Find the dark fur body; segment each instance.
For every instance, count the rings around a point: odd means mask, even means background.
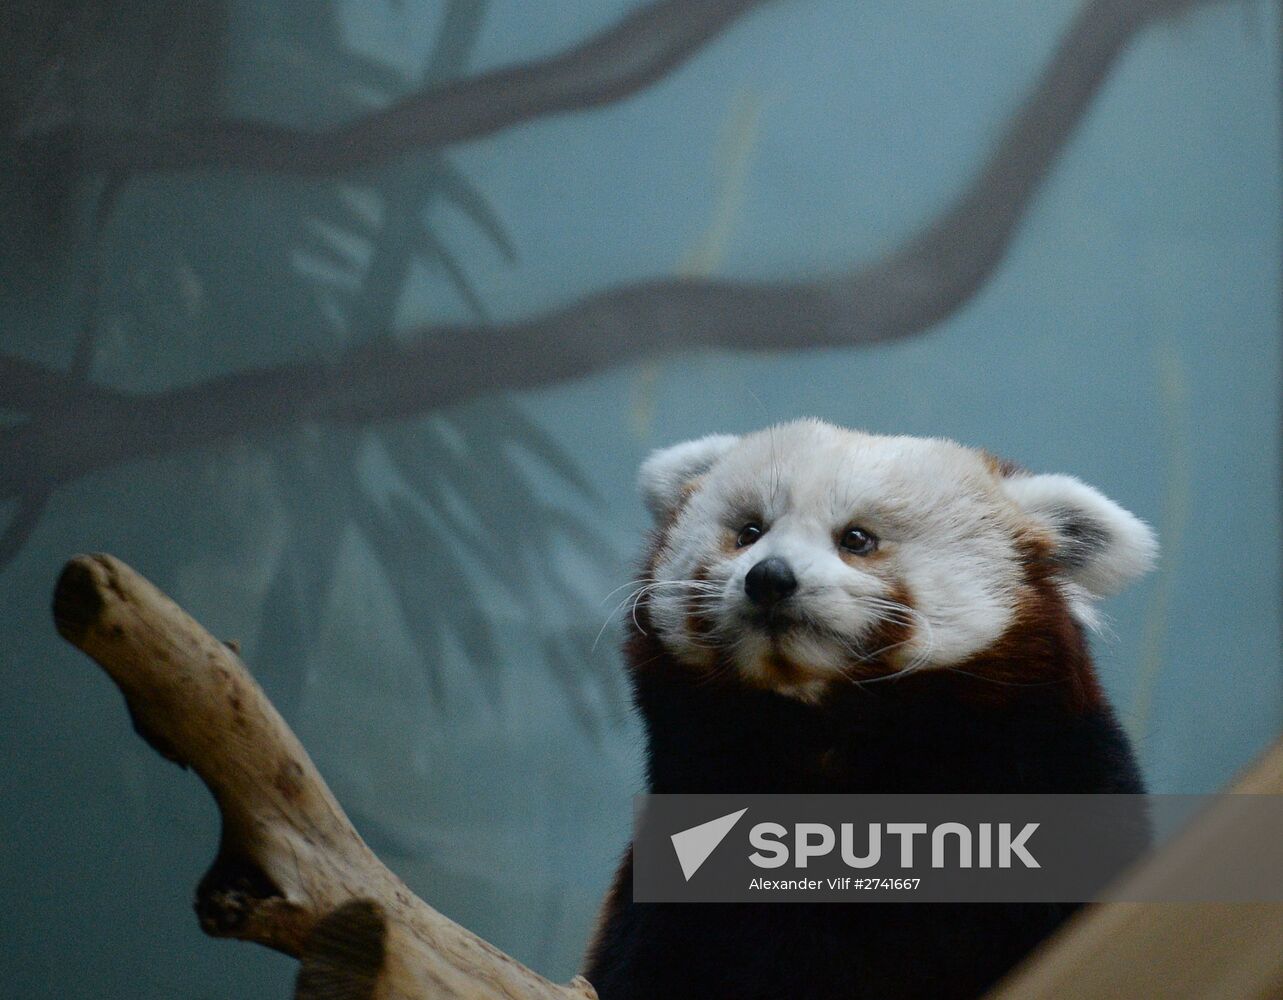
[[[1035,558],[1028,565],[1033,598],[1009,636],[960,671],[927,671],[864,685],[838,683],[815,705],[747,687],[728,670],[711,677],[675,661],[646,629],[644,606],[628,646],[636,704],[645,722],[649,754],[649,790],[654,793],[958,793],[1141,792],[1143,786],[1130,746],[1097,686],[1081,632]],[[731,1000],[953,998],[978,996],[1077,908],[1072,904],[634,904],[630,851],[608,896],[585,974],[603,1000]]]

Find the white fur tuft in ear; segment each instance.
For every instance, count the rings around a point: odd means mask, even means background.
[[[663,518],[675,508],[682,495],[682,491],[691,480],[705,472],[724,454],[739,441],[738,436],[715,434],[654,451],[642,464],[638,478],[639,488],[648,507],[657,519]]]
[[[1147,524],[1093,488],[1070,476],[1053,474],[1033,475],[1017,473],[1002,481],[1006,492],[1018,505],[1052,536],[1056,547],[1055,558],[1062,567],[1065,577],[1082,588],[1092,597],[1102,597],[1116,592],[1129,582],[1152,568],[1158,555],[1158,544],[1153,531]]]

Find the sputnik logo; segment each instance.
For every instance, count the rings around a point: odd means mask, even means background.
[[[685,880],[689,881],[746,812],[748,807],[671,835],[671,840],[679,861]]]

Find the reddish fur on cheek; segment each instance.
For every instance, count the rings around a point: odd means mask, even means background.
[[[1083,630],[1073,616],[1055,578],[1056,566],[1051,560],[1051,544],[1040,536],[1030,536],[1017,540],[1025,573],[1024,588],[1016,607],[1012,624],[993,646],[958,666],[958,670],[984,679],[971,686],[977,699],[990,703],[1004,703],[1038,690],[1048,694],[1063,693],[1072,709],[1084,712],[1101,708],[1106,701],[1089,654]]]
[[[703,648],[703,636],[711,632],[713,623],[704,615],[692,610],[685,616],[683,627],[696,645],[693,655],[689,650],[685,659],[678,659],[665,647],[656,634],[650,608],[651,597],[647,592],[636,604],[631,615],[624,618],[628,633],[625,650],[635,672],[655,670],[668,671],[676,666],[688,671],[694,669],[704,673],[717,665],[713,650]],[[671,512],[665,522],[652,533],[650,546],[643,568],[644,577],[651,580],[656,578],[660,564],[669,551],[669,535],[680,511],[680,503],[678,510]],[[705,580],[708,572],[707,566],[700,566],[691,578]],[[682,504],[688,499],[693,489],[684,492]]]
[[[897,616],[893,619],[881,618],[861,643],[867,651],[866,655],[877,655],[870,661],[854,661],[846,671],[849,676],[862,679],[885,675],[893,671],[895,665],[902,659],[904,650],[914,636],[916,630],[912,621],[905,616]],[[914,597],[907,585],[900,581],[892,581],[884,598],[910,608],[915,608]]]
[[[688,608],[685,620],[685,628],[688,633],[697,644],[706,640],[713,630],[713,624],[705,612]],[[709,570],[706,565],[700,564],[692,574],[692,579],[702,583],[707,582]],[[689,597],[694,600],[701,600],[703,595],[695,591]]]

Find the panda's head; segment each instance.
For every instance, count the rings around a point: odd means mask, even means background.
[[[695,669],[730,667],[749,683],[800,698],[816,698],[832,681],[954,666],[976,657],[1021,624],[1033,595],[1030,566],[1039,565],[1039,579],[1050,579],[1066,613],[1092,625],[1094,600],[1115,591],[1151,566],[1158,550],[1150,527],[1093,489],[1067,475],[1033,475],[1010,467],[983,452],[941,439],[870,435],[814,421],[798,421],[740,437],[717,434],[661,450],[648,457],[640,472],[640,489],[659,526],[644,597],[647,625],[670,654]]]

